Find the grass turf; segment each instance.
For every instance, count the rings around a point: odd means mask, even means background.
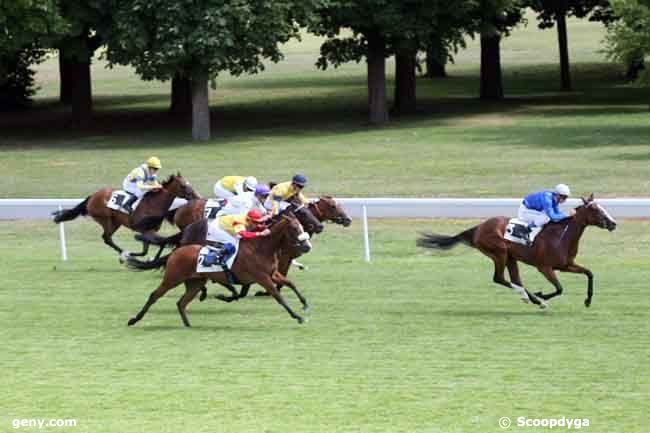
[[[605,64],[598,50],[603,31],[599,24],[570,20],[570,30],[575,92],[562,94],[557,91],[559,85],[555,31],[539,31],[532,25],[517,30],[502,45],[507,100],[497,104],[483,103],[476,98],[478,87],[478,46],[473,41],[450,68],[451,77],[443,80],[418,79],[419,114],[398,118],[382,129],[365,125],[365,64],[350,64],[339,70],[315,71],[314,66],[319,39],[306,35],[304,42],[287,46],[287,59],[259,75],[236,78],[224,76],[212,95],[213,139],[205,143],[191,142],[185,122],[170,118],[165,112],[168,102],[169,83],[144,83],[128,68],[105,70],[100,60],[94,68],[97,121],[90,130],[75,131],[66,125],[67,111],[51,102],[57,91],[55,58],[41,66],[38,77],[42,87],[37,109],[0,118],[0,180],[3,197],[81,197],[107,185],[117,187],[130,169],[152,153],[163,158],[163,175],[179,168],[203,194],[210,194],[213,183],[222,176],[232,174],[256,175],[263,180],[285,181],[296,171],[304,171],[311,181],[306,193],[327,193],[339,196],[518,196],[561,181],[570,184],[577,193],[595,192],[597,196],[647,195],[647,177],[650,89],[623,85],[616,66]]]
[[[646,290],[649,277],[648,222],[623,222],[614,234],[592,228],[586,232],[578,261],[595,272],[595,299],[591,309],[582,307],[587,284],[583,276],[561,274],[566,293],[553,301],[547,313],[521,303],[513,292],[491,283],[492,266],[487,258],[463,247],[441,254],[427,254],[414,248],[415,231],[424,228],[452,234],[470,225],[472,221],[371,221],[372,264],[362,262],[360,227],[328,227],[304,261],[312,268],[292,275],[314,308],[309,323],[299,326],[272,300],[251,298],[229,305],[213,300],[189,304],[190,329],[183,329],[175,304],[183,289],[177,288],[157,303],[137,326],[128,329],[125,322],[136,313],[160,279],[159,273],[129,273],[118,266],[115,254],[102,244],[97,226],[89,220],[66,223],[70,262],[59,261],[56,226],[45,222],[0,222],[0,272],[3,276],[0,306],[3,369],[0,426],[9,432],[12,418],[76,418],[78,427],[59,431],[102,433],[119,431],[194,432],[497,432],[500,416],[590,418],[589,432],[646,432],[645,406],[650,384],[644,361],[650,354]],[[522,267],[524,283],[530,288],[550,290],[550,286],[532,268]],[[135,248],[125,231],[118,240]],[[287,292],[290,303],[298,309],[297,299]],[[547,431],[512,427],[509,431]]]

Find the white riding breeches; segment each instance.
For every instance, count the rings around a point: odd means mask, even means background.
[[[542,227],[550,221],[550,217],[546,213],[527,208],[523,203],[519,206],[518,215],[518,219],[519,219],[528,223],[533,223],[537,227]]]
[[[136,183],[125,180],[123,183],[123,190],[130,193],[134,195],[138,198],[142,198],[144,196],[145,192],[136,187]]]

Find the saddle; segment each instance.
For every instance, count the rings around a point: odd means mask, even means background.
[[[109,208],[123,213],[129,216],[136,208],[140,203],[143,199],[138,199],[133,203],[131,205],[131,212],[125,205],[132,196],[132,195],[127,192],[123,190],[114,190],[111,195],[111,196],[106,205]]]
[[[516,218],[513,218],[508,221],[504,235],[505,239],[515,243],[527,246],[533,245],[535,239],[542,229],[542,227],[535,227],[529,230],[527,223]]]

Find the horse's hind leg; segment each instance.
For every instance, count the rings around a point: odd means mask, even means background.
[[[151,306],[161,297],[168,291],[174,287],[175,287],[182,282],[177,280],[171,282],[167,277],[167,275],[165,275],[164,279],[157,289],[152,292],[149,297],[142,309],[132,318],[128,322],[128,326],[131,326],[141,320]]]
[[[186,315],[186,307],[194,298],[201,290],[205,288],[205,279],[200,279],[198,280],[190,280],[185,282],[186,290],[184,294],[177,302],[177,307],[183,323],[187,327],[191,327]]]
[[[509,256],[507,260],[507,265],[508,271],[510,275],[511,283],[522,288],[530,300],[532,302],[537,305],[541,308],[545,308],[545,304],[540,301],[537,296],[532,294],[529,290],[524,287],[520,277],[517,261],[513,257]]]
[[[112,236],[122,224],[116,222],[110,217],[93,217],[102,227],[104,231],[102,236],[104,243],[115,250],[121,255],[124,250],[112,241]]]
[[[488,251],[481,249],[482,252],[493,260],[495,267],[493,278],[494,282],[509,288],[513,290],[519,294],[523,302],[527,303],[532,302],[536,304],[540,302],[537,298],[531,296],[527,290],[521,286],[515,283],[508,282],[505,277],[505,269],[508,263],[508,256],[507,249],[505,246],[502,250]]]
[[[273,276],[273,280],[279,285],[285,285],[289,286],[299,299],[303,306],[303,310],[307,312],[310,308],[305,298],[299,291],[293,282],[277,271]]]
[[[143,248],[141,252],[137,253],[131,253],[130,256],[145,256],[148,252],[150,244],[147,242],[143,242]],[[158,256],[157,256],[156,259],[160,257]],[[162,247],[161,250],[162,252]]]

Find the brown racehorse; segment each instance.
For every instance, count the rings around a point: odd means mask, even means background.
[[[240,241],[239,251],[231,270],[238,280],[245,284],[257,283],[263,286],[290,315],[300,323],[305,320],[291,309],[276,288],[276,284],[285,284],[292,288],[302,303],[304,311],[308,311],[308,304],[293,283],[277,272],[277,253],[281,248],[294,247],[307,251],[311,248],[308,237],[298,220],[290,213],[285,213],[278,222],[271,227],[269,236]],[[227,278],[223,272],[201,273],[196,272],[198,258],[201,245],[192,244],[180,247],[154,262],[143,263],[131,258],[127,259],[131,269],[154,269],[165,265],[165,272],[162,283],[150,295],[146,303],[137,315],[129,320],[128,325],[132,326],[140,320],[151,306],[168,291],[184,282],[187,291],[177,302],[178,310],[185,326],[190,326],[185,311],[187,304],[192,301],[196,294],[203,290],[208,280],[228,284]]]
[[[132,215],[127,214],[108,208],[107,204],[110,199],[113,190],[109,188],[104,188],[87,197],[84,201],[72,209],[54,212],[54,222],[58,223],[75,219],[79,215],[90,215],[103,229],[102,237],[105,243],[122,255],[124,250],[113,242],[112,235],[123,225],[135,231],[142,233],[152,233],[158,230],[175,197],[185,198],[189,200],[200,197],[192,188],[189,182],[178,173],[171,176],[162,183],[162,188],[146,194]],[[133,254],[133,256],[144,256],[148,250],[148,243],[144,243],[142,252]]]
[[[612,231],[616,228],[616,222],[603,207],[594,200],[592,195],[587,199],[582,198],[583,204],[577,208],[574,216],[555,223],[547,224],[530,247],[514,243],[504,239],[505,230],[509,219],[504,217],[491,218],[481,224],[454,236],[444,236],[433,234],[425,234],[417,240],[417,245],[424,248],[447,249],[459,243],[463,243],[477,249],[493,260],[495,267],[493,281],[497,283],[517,291],[525,302],[531,301],[543,308],[547,307],[545,301],[563,293],[563,289],[555,273],[557,271],[585,274],[588,280],[587,296],[584,303],[587,308],[591,305],[593,293],[593,275],[591,271],[575,263],[579,242],[586,227],[591,225]],[[555,288],[555,292],[548,294],[538,292],[534,295],[524,288],[519,275],[518,260],[537,268]],[[506,281],[504,274],[507,266],[512,282]]]

